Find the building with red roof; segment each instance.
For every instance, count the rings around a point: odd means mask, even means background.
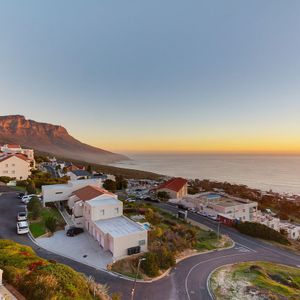
[[[176,177],[169,180],[164,183],[157,188],[156,187],[156,192],[163,192],[163,191],[168,193],[171,199],[175,199],[182,198],[188,194],[188,181],[185,179],[180,177]]]
[[[29,175],[30,177],[31,171],[31,163],[30,159],[26,156],[20,153],[14,154],[1,153],[0,156],[0,176],[5,176],[17,179],[18,180],[24,180],[28,178]]]

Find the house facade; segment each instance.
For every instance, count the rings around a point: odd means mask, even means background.
[[[35,168],[34,150],[32,149],[23,149],[20,145],[10,144],[6,144],[0,147],[1,152],[5,153],[6,154],[22,154],[28,158],[31,163],[31,167]]]
[[[188,192],[188,182],[186,179],[178,177],[179,178],[173,178],[164,183],[154,190],[156,190],[156,192],[164,192],[168,193],[169,197],[172,199],[178,199],[187,196]]]
[[[42,188],[43,201],[44,205],[47,203],[54,202],[67,201],[74,191],[86,186],[91,185],[99,187],[102,187],[102,183],[103,184],[101,179],[87,179],[85,180],[77,180],[71,181],[73,180],[67,181],[69,182],[65,184],[43,185]]]
[[[101,188],[94,186],[87,186],[73,192],[68,201],[68,205],[72,212],[72,219],[75,225],[83,228],[92,235],[99,245],[105,251],[110,251],[115,259],[119,259],[122,257],[132,254],[147,251],[147,230],[142,226],[129,219],[123,215],[123,203],[117,199],[117,196]]]
[[[18,180],[26,180],[31,174],[31,163],[29,159],[25,155],[21,154],[12,154],[0,153],[0,176],[6,176],[8,177],[15,178]]]

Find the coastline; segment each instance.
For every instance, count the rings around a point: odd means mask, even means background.
[[[130,159],[108,164],[110,167],[124,168],[134,170],[140,170],[172,177],[182,177],[190,179],[195,179],[206,180],[221,182],[228,182],[232,184],[245,185],[252,189],[258,189],[264,192],[272,191],[284,195],[300,195],[300,182],[298,179],[300,175],[300,156],[295,156],[240,155],[231,155],[185,154],[130,154]]]

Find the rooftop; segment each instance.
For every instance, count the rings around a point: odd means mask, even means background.
[[[163,189],[163,188],[172,190],[177,192],[181,190],[184,185],[188,182],[186,179],[179,177],[177,178],[173,178],[167,181],[158,187],[157,189]]]
[[[92,176],[91,173],[88,172],[88,171],[80,169],[76,170],[72,170],[71,173],[75,174],[77,176]]]
[[[102,188],[95,186],[88,185],[73,192],[73,195],[76,195],[79,199],[83,201],[87,201],[98,197],[105,194],[112,196],[114,196],[115,195]]]
[[[86,201],[92,206],[97,206],[98,204],[105,205],[114,205],[119,204],[122,202],[117,199],[111,196],[102,194],[102,197],[101,195],[93,199]]]
[[[107,233],[111,235],[113,237],[119,237],[126,236],[133,233],[143,232],[147,230],[146,229],[140,225],[130,220],[123,216],[118,217],[95,221],[96,226],[100,228],[105,234]]]

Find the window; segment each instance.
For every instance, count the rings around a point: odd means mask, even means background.
[[[62,194],[64,192],[57,192],[54,194]]]
[[[15,164],[12,164],[12,167],[15,167]]]
[[[145,243],[145,240],[141,240],[138,242],[139,246],[145,245],[146,241]]]
[[[105,212],[103,208],[101,211],[100,209],[100,215],[104,215]]]
[[[114,209],[116,214],[120,213],[119,212],[119,208],[116,208]]]
[[[12,173],[10,174],[15,174],[15,170],[14,170],[10,172]]]
[[[8,174],[8,171],[3,171],[3,174]]]
[[[8,164],[5,164],[5,167],[8,168]]]

